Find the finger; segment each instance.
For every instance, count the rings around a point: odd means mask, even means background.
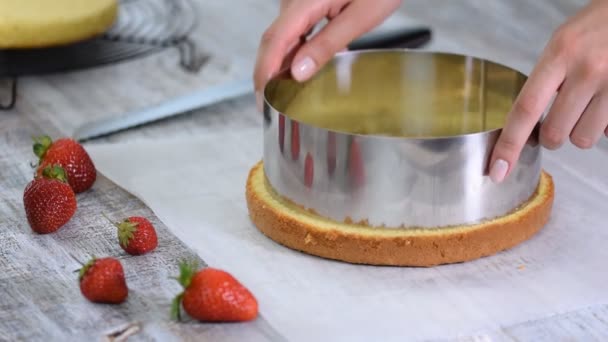
[[[490,178],[495,182],[499,183],[503,181],[516,164],[522,150],[530,135],[555,93],[562,83],[565,77],[566,71],[565,63],[547,48],[539,62],[522,88],[507,117],[506,122],[497,141],[490,160]]]
[[[563,84],[561,90],[555,100],[550,110],[542,124],[540,132],[540,143],[545,147],[552,150],[556,149],[562,146],[571,133],[574,127],[591,100],[596,90],[596,86],[587,77],[577,73],[566,79]]]
[[[598,142],[608,125],[608,92],[604,91],[595,95],[580,119],[574,128],[570,137],[570,141],[576,146],[583,149],[587,149],[593,147]]]
[[[280,1],[280,12],[284,12],[293,2],[292,0],[284,0]]]
[[[368,1],[353,1],[346,7],[340,7],[343,11],[334,17],[331,21],[301,48],[295,56],[291,71],[295,79],[299,81],[303,81],[308,79],[313,75],[338,52],[344,49],[352,40],[369,31],[373,28],[378,25],[398,7],[400,1],[390,0],[378,1],[374,7],[370,8]]]
[[[291,64],[295,55],[300,47],[306,42],[306,37],[302,36],[298,41],[288,48],[287,53],[281,63],[280,67],[275,69],[275,73],[278,70],[284,70],[288,68]],[[257,110],[261,113],[263,110],[263,100],[262,92],[265,85],[264,83],[256,92],[255,97],[256,95],[256,100]],[[267,78],[266,83],[272,76],[272,75]]]
[[[324,9],[318,5],[321,1],[317,1],[312,5],[307,7],[301,5],[303,2],[292,3],[285,6],[278,17],[263,34],[261,40],[256,59],[253,78],[256,92],[261,91],[267,82],[280,68],[284,60],[290,49],[296,47],[302,37],[309,32],[316,22],[320,21],[324,16],[322,10]]]

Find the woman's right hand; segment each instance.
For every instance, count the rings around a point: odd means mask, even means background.
[[[338,52],[346,48],[350,42],[379,25],[400,6],[401,0],[282,0],[279,16],[264,33],[261,40],[254,72],[254,83],[259,110],[261,106],[261,93],[268,80],[283,68],[289,67],[292,75],[297,81],[304,81],[312,76]],[[328,24],[307,41],[306,38],[316,24],[325,18],[329,20]]]

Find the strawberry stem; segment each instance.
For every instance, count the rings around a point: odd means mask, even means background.
[[[181,319],[181,304],[184,294],[183,292],[176,296],[172,302],[171,311],[171,319],[174,320],[180,321]]]
[[[191,282],[194,275],[198,269],[198,264],[195,260],[189,261],[183,260],[180,264],[179,269],[180,267],[180,274],[177,280],[184,288],[184,289],[188,288]]]
[[[102,215],[103,216],[112,224],[115,225],[117,224],[109,218],[104,212],[101,213]]]
[[[84,263],[80,260],[74,255],[72,253],[68,253],[72,259],[73,259],[79,264],[82,266],[84,266],[85,263]]]

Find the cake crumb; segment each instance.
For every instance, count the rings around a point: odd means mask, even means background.
[[[316,242],[315,240],[309,232],[308,234],[306,234],[304,242],[306,243],[304,244],[316,244]]]
[[[330,241],[334,241],[337,240],[338,236],[339,235],[335,233],[337,232],[331,231],[326,234],[326,239]]]

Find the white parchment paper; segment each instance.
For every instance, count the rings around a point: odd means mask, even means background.
[[[198,252],[208,264],[229,270],[251,289],[259,299],[261,312],[273,327],[291,341],[320,341],[399,340],[453,338],[461,336],[487,336],[503,327],[608,302],[607,280],[608,232],[606,222],[608,210],[608,155],[604,147],[582,152],[570,146],[544,155],[542,164],[555,177],[556,197],[552,219],[542,232],[522,245],[498,255],[467,263],[426,269],[361,266],[326,260],[290,250],[275,243],[259,233],[249,220],[245,200],[245,183],[250,167],[261,158],[262,130],[227,130],[195,138],[86,146],[101,173],[143,200],[176,235]]]

